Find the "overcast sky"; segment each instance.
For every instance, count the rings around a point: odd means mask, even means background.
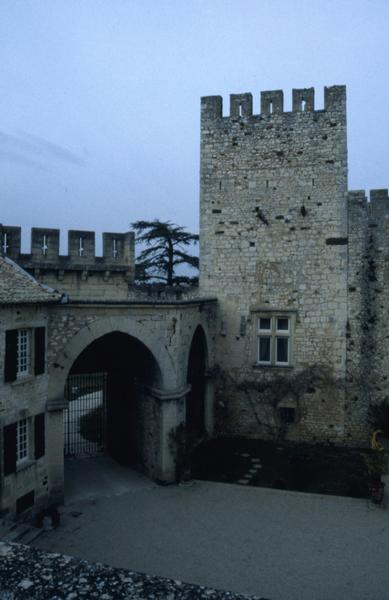
[[[283,88],[287,110],[291,109],[291,88],[315,86],[317,107],[323,108],[323,86],[346,83],[348,90],[349,189],[389,187],[389,0],[0,0],[0,222],[24,227],[23,248],[28,251],[29,227],[39,226],[124,232],[132,220],[148,219],[170,220],[198,232],[200,96],[221,94],[227,107],[229,93],[253,92],[255,112],[259,112],[259,91]]]

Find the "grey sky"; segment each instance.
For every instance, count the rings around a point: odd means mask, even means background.
[[[291,107],[291,87],[316,87],[316,107],[323,107],[323,86],[342,83],[348,85],[349,163],[349,189],[389,187],[389,140],[389,4],[388,0],[127,0],[2,0],[0,4],[0,222],[24,227],[24,251],[28,250],[29,227],[34,226],[124,231],[132,220],[156,218],[173,221],[198,231],[199,116],[201,95],[221,94],[227,106],[228,93],[253,92],[255,112],[259,112],[259,91],[283,88],[287,111]]]

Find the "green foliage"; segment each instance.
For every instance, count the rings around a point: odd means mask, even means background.
[[[137,221],[131,224],[136,233],[136,243],[146,247],[142,250],[136,260],[135,280],[139,283],[145,283],[159,281],[169,286],[188,284],[194,285],[197,281],[197,277],[180,276],[176,274],[176,269],[182,264],[198,270],[199,258],[188,253],[187,248],[198,242],[200,236],[187,232],[184,228],[169,222],[162,222],[158,220],[152,221]]]

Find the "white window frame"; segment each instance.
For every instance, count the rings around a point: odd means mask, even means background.
[[[263,366],[288,367],[292,365],[292,337],[293,315],[282,313],[264,313],[256,313],[256,365]],[[277,352],[278,340],[287,340],[287,361],[277,361]],[[261,340],[266,338],[270,339],[269,360],[260,360],[260,346]],[[280,329],[278,326],[278,319],[285,319],[288,323],[288,329]],[[261,327],[261,320],[270,320],[270,328]]]
[[[16,465],[18,466],[24,463],[29,460],[29,445],[30,441],[29,436],[29,418],[25,418],[17,421],[16,434]]]
[[[29,375],[31,371],[32,357],[32,330],[28,328],[17,329],[17,341],[16,364],[16,372],[17,378],[25,377]]]

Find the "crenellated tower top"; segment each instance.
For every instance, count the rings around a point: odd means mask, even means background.
[[[261,111],[260,115],[253,115],[253,97],[251,93],[230,94],[230,113],[228,117],[223,117],[223,100],[221,96],[206,96],[201,99],[201,112],[202,120],[211,120],[223,118],[254,117],[263,117],[271,115],[279,115],[285,113],[284,108],[284,94],[282,90],[261,91]],[[292,113],[301,113],[346,112],[346,86],[342,85],[336,85],[324,88],[324,109],[315,111],[314,104],[315,89],[312,88],[292,89]]]

